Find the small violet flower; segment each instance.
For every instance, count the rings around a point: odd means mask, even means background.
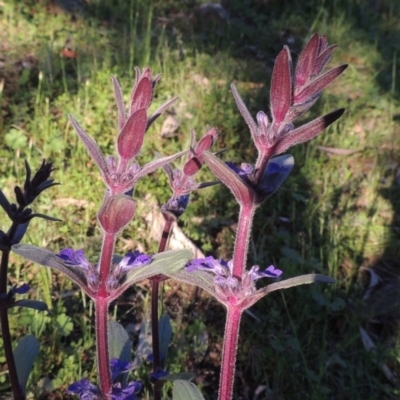
[[[149,378],[151,383],[155,384],[156,383],[162,378],[168,375],[170,373],[160,368],[157,368],[155,372],[150,373],[150,374]]]
[[[74,394],[78,395],[81,400],[96,400],[100,399],[102,394],[98,386],[91,383],[88,379],[85,378],[68,386],[68,393]],[[117,382],[113,384],[110,399],[115,400],[136,400],[136,394],[142,389],[142,382],[139,381],[135,382],[130,382],[122,388],[121,383]],[[117,379],[120,374],[129,371],[133,365],[129,362],[122,361],[118,359],[112,359],[110,362],[110,366],[112,374],[112,378],[113,382]]]
[[[85,378],[77,382],[76,382],[69,386],[67,391],[68,393],[78,395],[81,400],[100,400],[102,395],[100,389]],[[129,382],[123,389],[120,383],[115,383],[112,387],[111,395],[109,398],[113,400],[136,400],[135,394],[139,392],[142,387],[142,383],[139,381],[135,382]]]
[[[83,250],[81,249],[75,251],[71,248],[67,248],[62,250],[57,255],[64,263],[67,266],[73,267],[80,270],[86,278],[88,286],[91,290],[96,291],[99,283],[99,279],[98,272],[87,259],[85,255]]]
[[[60,251],[60,252],[57,256],[63,261],[66,266],[77,268],[86,278],[89,287],[93,292],[97,291],[99,283],[99,276],[98,267],[91,264],[87,259],[82,249],[75,251],[71,248],[67,248]],[[111,292],[120,286],[121,280],[127,272],[132,269],[141,267],[150,264],[152,260],[152,257],[138,251],[128,252],[117,265],[115,265],[108,278],[107,285],[109,292]]]
[[[30,289],[29,285],[24,283],[19,287],[15,286],[13,286],[10,290],[10,292],[14,294],[23,294],[27,293]]]
[[[191,272],[198,270],[209,272],[215,275],[214,279],[216,296],[222,303],[231,302],[235,302],[240,303],[253,294],[256,290],[255,281],[264,277],[274,278],[278,277],[282,274],[281,270],[277,269],[272,265],[263,271],[259,271],[259,266],[254,266],[249,270],[244,272],[242,279],[240,280],[232,275],[233,267],[233,261],[218,260],[210,256],[205,258],[192,260],[189,264],[186,265],[186,271]]]
[[[107,283],[107,287],[109,291],[116,289],[124,276],[128,272],[133,269],[145,266],[151,263],[152,257],[138,251],[128,252],[122,259],[114,268],[111,274],[108,279]]]

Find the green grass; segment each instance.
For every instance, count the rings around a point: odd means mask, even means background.
[[[4,85],[1,97],[0,131],[4,141],[0,149],[0,180],[2,191],[11,195],[14,184],[23,182],[24,158],[37,167],[43,158],[55,160],[55,179],[63,184],[46,191],[34,209],[64,220],[61,224],[34,219],[24,241],[57,250],[62,247],[85,248],[95,260],[101,238],[95,215],[104,190],[95,168],[68,123],[68,114],[73,114],[106,154],[113,154],[116,115],[109,75],[118,75],[127,99],[134,79],[134,66],[148,66],[164,75],[156,92],[154,108],[176,94],[181,100],[172,108],[180,124],[176,137],[165,139],[159,135],[163,117],[150,129],[140,162],[151,160],[155,150],[168,156],[187,145],[190,127],[200,136],[208,123],[221,131],[218,146],[227,149],[225,160],[252,162],[255,158],[247,127],[237,112],[228,85],[234,80],[253,114],[268,107],[268,89],[274,58],[290,38],[293,55],[298,54],[312,31],[327,35],[330,42],[340,44],[330,65],[350,64],[344,75],[334,82],[310,112],[309,119],[343,106],[347,111],[341,119],[315,140],[292,150],[297,165],[282,189],[257,212],[249,261],[263,266],[273,262],[287,277],[317,271],[337,278],[334,286],[301,287],[269,296],[251,308],[258,321],[245,314],[237,363],[236,398],[253,398],[256,389],[266,385],[257,399],[363,399],[397,399],[400,391],[381,371],[384,364],[398,379],[400,371],[399,291],[389,289],[398,287],[400,191],[399,180],[400,155],[399,100],[400,6],[396,0],[230,1],[227,7],[230,15],[229,25],[199,22],[192,12],[202,1],[91,1],[86,14],[73,19],[68,13],[52,14],[44,2],[4,0],[0,6],[0,47],[4,64],[0,69]],[[37,335],[42,347],[33,372],[29,390],[31,399],[62,399],[68,384],[83,376],[95,378],[93,312],[89,301],[64,277],[13,257],[10,282],[25,281],[32,286],[30,297],[50,302],[51,316],[24,309],[11,311],[11,323],[15,340],[27,332]],[[175,345],[168,360],[170,371],[194,370],[207,399],[215,399],[223,322],[223,309],[206,296],[166,283],[164,297],[173,321]],[[215,186],[195,195],[181,223],[184,232],[204,250],[222,258],[231,256],[237,210],[229,191]],[[123,325],[140,323],[147,314],[141,300],[148,297],[147,285],[140,285],[109,310]],[[120,252],[139,246],[155,252],[157,245],[147,234],[140,214],[117,245]],[[151,193],[162,203],[169,197],[166,175],[159,171],[138,184],[136,191],[140,209],[145,209],[144,195]],[[368,274],[360,267],[374,267],[384,280],[368,299],[363,301]],[[350,156],[331,156],[318,149],[317,145],[363,150]],[[360,325],[371,335],[377,352],[367,352],[362,344]],[[66,44],[78,52],[77,58],[64,58],[59,54]],[[0,390],[7,397],[7,375],[4,367],[0,373]],[[143,379],[149,392],[146,376],[150,366],[144,365],[134,375]],[[205,170],[202,180],[212,176]]]

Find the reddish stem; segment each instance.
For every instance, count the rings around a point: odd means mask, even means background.
[[[157,275],[151,278],[152,285],[151,304],[151,313],[152,335],[153,364],[153,371],[155,372],[161,365],[159,342],[158,308],[159,286],[160,282],[165,279],[163,279],[163,275]],[[165,219],[165,223],[161,238],[159,245],[158,252],[160,253],[165,251],[167,246],[168,240],[172,230],[173,225],[173,221]],[[154,400],[161,400],[161,385],[155,384],[154,389]]]
[[[224,337],[222,353],[222,359],[219,394],[218,395],[218,400],[228,400],[232,399],[235,372],[236,356],[237,351],[242,310],[236,306],[232,305],[227,305],[227,312]]]
[[[95,302],[95,315],[96,337],[97,359],[99,378],[101,392],[102,392],[106,399],[108,394],[111,392],[111,384],[112,386],[109,360],[108,343],[108,298],[96,297]]]
[[[116,236],[105,233],[103,239],[99,265],[99,277],[100,281],[99,288],[94,300],[95,304],[95,318],[96,340],[97,360],[99,375],[99,380],[101,391],[105,397],[111,392],[112,383],[111,378],[108,345],[108,307],[109,303],[107,286],[106,286],[111,266]]]
[[[246,267],[247,256],[253,218],[256,207],[253,203],[248,205],[241,205],[240,210],[238,222],[238,226],[236,236],[233,258],[233,276],[240,280]]]

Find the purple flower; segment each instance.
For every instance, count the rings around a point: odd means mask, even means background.
[[[168,375],[170,373],[160,368],[157,368],[155,372],[150,373],[149,380],[150,378],[150,382],[154,384],[162,378]]]
[[[122,278],[124,278],[126,273],[132,269],[142,267],[150,264],[152,260],[152,256],[142,253],[138,251],[128,252],[122,259],[114,268],[107,281],[107,287],[109,291],[115,290],[120,284]]]
[[[30,289],[29,285],[28,285],[24,283],[19,287],[15,286],[10,289],[10,293],[11,292],[14,294],[23,294],[27,293]]]
[[[113,384],[111,398],[113,400],[136,400],[136,398],[135,394],[137,394],[142,388],[142,384],[139,380],[135,382],[130,382],[123,388],[122,388],[120,383]]]
[[[277,269],[272,265],[271,265],[263,271],[259,271],[259,266],[254,266],[250,269],[249,274],[249,275],[253,281],[266,277],[273,278],[278,277],[282,274],[281,270]]]
[[[127,372],[131,369],[132,369],[132,363],[130,362],[120,360],[116,358],[110,360],[110,367],[112,375],[112,380],[113,382],[117,379],[120,374]]]
[[[187,271],[190,272],[197,270],[202,270],[214,273],[216,275],[226,276],[231,270],[232,266],[232,262],[227,262],[223,259],[217,260],[211,256],[207,256],[209,257],[199,259],[195,259],[186,265]]]
[[[87,283],[90,289],[95,290],[97,289],[99,281],[98,273],[92,265],[87,259],[82,249],[75,251],[71,248],[67,248],[61,250],[57,256],[63,261],[66,266],[74,267],[81,270],[83,274],[86,277]]]
[[[68,393],[78,395],[81,400],[97,400],[101,398],[101,392],[99,388],[88,380],[86,378],[74,383],[68,387],[67,391]],[[129,382],[126,386],[122,387],[120,383],[116,383],[112,386],[111,397],[112,400],[136,400],[135,394],[139,392],[142,388],[142,384],[139,380],[135,382]]]
[[[90,264],[85,255],[83,249],[78,249],[80,250],[75,251],[71,248],[65,248],[67,249],[62,249],[58,255],[57,256],[61,258],[63,260],[65,264],[72,266],[80,266],[84,269],[87,270],[90,266]]]
[[[121,273],[126,272],[131,269],[141,267],[147,265],[152,261],[152,257],[136,250],[136,251],[132,252],[128,252],[118,265],[117,268],[119,268],[119,272]]]
[[[254,171],[254,169],[253,165],[246,163],[242,163],[239,169],[233,162],[227,161],[226,164],[230,168],[238,175],[244,178],[249,178],[249,176],[251,176]]]
[[[205,258],[192,260],[191,262],[186,265],[186,269],[189,273],[197,270],[204,271],[214,274],[215,294],[217,299],[223,303],[230,302],[241,302],[243,301],[257,291],[255,284],[256,280],[267,277],[272,278],[280,276],[282,271],[273,267],[272,265],[263,271],[259,271],[259,266],[254,266],[249,270],[245,270],[240,280],[238,278],[232,275],[233,269],[233,261],[217,260],[211,256]]]
[[[81,400],[98,400],[101,393],[98,387],[90,382],[88,379],[84,378],[83,379],[70,385],[67,390],[67,393],[75,394],[78,395]]]
[[[190,195],[189,194],[185,194],[178,197],[179,198],[172,197],[166,204],[162,206],[162,212],[168,212],[173,214],[174,215],[178,218],[181,216],[186,209],[189,203],[189,199]]]

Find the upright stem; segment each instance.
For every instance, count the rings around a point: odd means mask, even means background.
[[[227,306],[227,312],[224,337],[223,343],[220,381],[220,385],[218,397],[218,400],[232,400],[234,380],[236,359],[236,355],[238,344],[241,317],[242,313],[242,309],[232,305]]]
[[[152,287],[151,302],[151,314],[152,336],[153,364],[153,371],[155,372],[161,365],[160,357],[159,338],[158,310],[159,285],[162,280],[163,275],[157,275],[151,278]],[[171,231],[172,231],[173,221],[167,220],[166,218],[164,227],[159,245],[158,252],[160,253],[165,251]],[[161,386],[156,383],[154,386],[154,400],[161,400]]]
[[[11,336],[9,327],[8,310],[3,307],[0,311],[0,319],[3,342],[3,347],[5,352],[5,356],[9,374],[10,382],[14,400],[22,400],[26,398],[23,395],[20,387],[13,353]],[[0,265],[0,295],[6,295],[7,293],[8,270],[9,250],[3,250]]]
[[[116,238],[115,235],[104,233],[99,265],[99,277],[100,279],[99,288],[95,298],[95,319],[96,341],[97,358],[99,377],[100,388],[104,396],[110,393],[112,384],[110,368],[108,345],[108,310],[109,302],[108,298],[107,281],[110,271],[112,261],[112,257]]]
[[[251,230],[254,214],[256,207],[253,203],[249,205],[241,205],[240,210],[238,222],[238,226],[236,236],[233,258],[233,276],[239,279],[242,279],[243,272],[246,267],[246,263],[248,250],[248,246],[250,238]]]
[[[105,396],[111,392],[111,384],[112,386],[111,378],[108,345],[108,299],[101,297],[97,297],[95,300],[95,320],[96,338],[97,358],[99,378],[100,387],[101,391]]]

